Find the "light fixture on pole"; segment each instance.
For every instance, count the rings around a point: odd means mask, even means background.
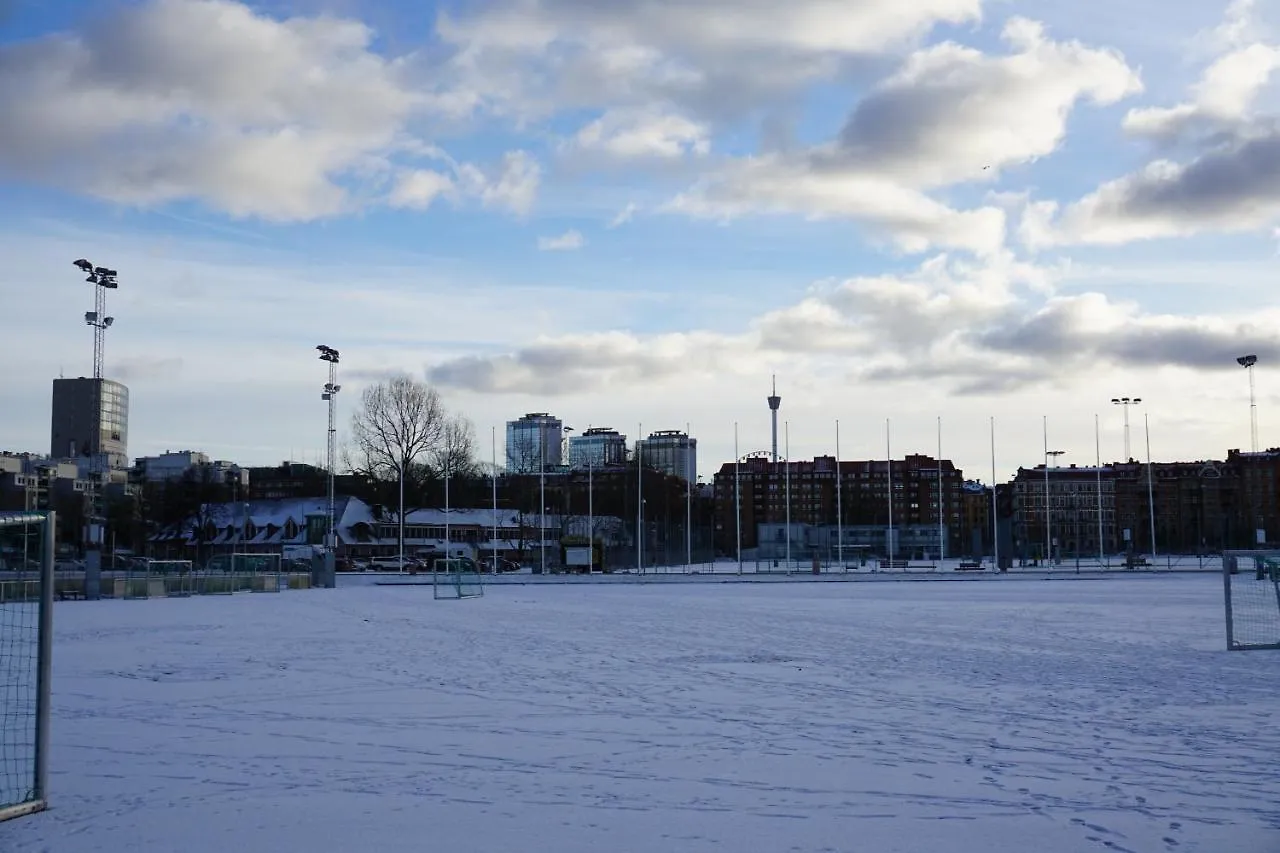
[[[101,424],[104,413],[103,375],[105,332],[114,323],[114,318],[106,315],[106,290],[119,289],[117,270],[95,265],[82,257],[72,263],[87,275],[85,281],[93,285],[95,290],[95,306],[93,311],[84,313],[85,322],[94,329],[93,355],[94,405],[98,428],[94,430],[89,451],[89,492],[86,496],[89,509],[87,523],[84,528],[84,543],[86,547],[86,598],[98,598],[104,523],[102,501],[102,481],[106,475]]]
[[[1050,459],[1064,455],[1066,451],[1060,450],[1049,450],[1047,442],[1047,416],[1044,416],[1044,439],[1045,443],[1044,456],[1044,486],[1045,508],[1046,540],[1046,551],[1047,565],[1052,568],[1053,554],[1051,527],[1052,519],[1049,480]]]
[[[328,530],[325,538],[326,554],[326,585],[331,577],[329,570],[336,567],[337,534],[336,525],[336,504],[334,471],[336,450],[336,396],[342,387],[337,383],[337,366],[339,362],[339,351],[326,345],[317,345],[316,349],[319,353],[319,359],[328,363],[329,376],[322,393],[322,400],[328,402],[327,457],[327,475]]]
[[[1246,369],[1249,378],[1250,406],[1251,449],[1254,453],[1258,452],[1258,438],[1257,415],[1254,379],[1254,368],[1258,360],[1256,354],[1250,354],[1236,358],[1237,363]]]
[[[1129,406],[1140,405],[1143,399],[1136,397],[1118,397],[1111,400],[1112,404],[1123,406],[1124,412],[1124,451],[1125,457],[1124,461],[1127,463],[1132,460],[1130,446],[1130,435]]]

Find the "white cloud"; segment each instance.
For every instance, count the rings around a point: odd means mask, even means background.
[[[968,180],[991,179],[1002,166],[1030,162],[1053,153],[1062,143],[1070,110],[1083,99],[1105,106],[1142,90],[1140,79],[1116,51],[1087,47],[1075,41],[1049,41],[1039,23],[1016,17],[1004,26],[1002,37],[1014,49],[1009,55],[993,56],[949,42],[914,52],[897,72],[872,90],[851,115],[833,149],[823,154],[916,188],[953,185]]]
[[[442,13],[437,24],[440,36],[457,50],[449,69],[455,87],[486,110],[523,116],[545,115],[560,108],[674,105],[683,113],[699,119],[747,113],[767,100],[786,99],[803,83],[833,75],[849,58],[883,54],[911,45],[939,23],[958,24],[979,19],[982,0],[862,0],[854,5],[842,0],[798,0],[786,4],[713,0],[692,4],[678,0],[619,0],[603,3],[580,0],[499,0],[474,12]]]
[[[438,197],[451,195],[455,189],[455,184],[449,176],[433,170],[414,169],[400,175],[388,199],[388,203],[394,207],[420,209],[427,209]]]
[[[485,206],[507,209],[522,216],[530,212],[535,201],[541,178],[541,168],[532,155],[524,151],[513,151],[504,155],[500,171],[495,177],[487,176],[477,167],[471,164],[462,164],[459,168],[460,182],[465,189],[479,197]]]
[[[537,245],[540,251],[572,251],[582,248],[586,242],[582,234],[578,230],[570,229],[560,235],[552,237],[538,237]]]
[[[607,111],[600,117],[583,126],[564,148],[567,152],[576,156],[583,153],[600,155],[623,162],[652,159],[661,160],[672,160],[691,155],[706,155],[710,150],[710,129],[704,124],[679,115],[654,109],[622,109]]]
[[[148,205],[193,198],[236,216],[283,220],[303,220],[340,213],[360,204],[362,177],[383,170],[420,101],[398,61],[385,59],[370,50],[373,32],[358,22],[329,17],[272,19],[230,0],[153,0],[92,19],[78,35],[60,34],[0,46],[0,170],[22,179],[47,181],[119,202]]]
[[[1280,63],[1280,47],[1258,43],[1242,44],[1255,33],[1250,2],[1234,2],[1229,8],[1227,21],[1215,32],[1214,41],[1229,52],[1212,62],[1192,89],[1188,101],[1168,108],[1152,107],[1130,110],[1124,121],[1125,131],[1165,143],[1190,142],[1193,154],[1183,162],[1165,158],[1155,159],[1133,173],[1106,182],[1082,198],[1066,206],[1047,200],[1028,204],[1018,230],[1024,243],[1033,248],[1084,243],[1118,245],[1140,240],[1194,235],[1205,231],[1240,232],[1268,227],[1280,214],[1280,121],[1274,116],[1253,113],[1254,100]]]
[[[1001,166],[1028,162],[1053,153],[1063,141],[1068,113],[1081,98],[1107,105],[1142,88],[1139,79],[1118,54],[1069,42],[1051,42],[1037,23],[1015,17],[1002,32],[1014,52],[997,58],[949,42],[912,53],[900,68],[858,104],[836,140],[796,154],[769,155],[736,161],[668,204],[668,209],[702,216],[733,217],[753,212],[790,213],[820,217],[848,217],[864,223],[874,232],[885,233],[901,249],[916,253],[940,246],[990,254],[1004,245],[1004,213],[995,207],[957,211],[922,191],[992,177]]]
[[[867,224],[874,233],[883,233],[905,252],[922,252],[936,246],[961,248],[980,253],[994,252],[1004,242],[1004,213],[992,207],[971,211],[957,211],[921,193],[866,172],[850,169],[825,169],[816,166],[811,158],[776,155],[735,161],[698,186],[675,197],[664,209],[699,217],[729,219],[755,213],[792,214],[816,218],[847,217]]]
[[[1250,118],[1250,110],[1258,94],[1270,79],[1271,74],[1280,64],[1280,49],[1265,44],[1252,44],[1221,57],[1207,68],[1201,80],[1192,88],[1190,101],[1170,107],[1152,107],[1132,109],[1124,118],[1124,129],[1132,135],[1148,137],[1167,142],[1175,141],[1193,131],[1220,132],[1237,128]]]
[[[629,202],[611,219],[606,228],[612,229],[616,228],[631,221],[634,217],[635,213],[639,210],[638,206],[633,202]]]

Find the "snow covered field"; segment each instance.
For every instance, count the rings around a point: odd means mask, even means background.
[[[562,853],[609,851],[896,851],[962,853],[1113,851],[1280,852],[1280,653],[1225,653],[1220,577],[1192,574],[1052,581],[997,577],[969,583],[558,585],[492,588],[479,601],[432,601],[430,589],[359,587],[256,596],[58,604],[51,812],[0,826],[0,851],[211,853],[263,851],[504,851]]]

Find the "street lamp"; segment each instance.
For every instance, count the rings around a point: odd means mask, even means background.
[[[1136,397],[1120,397],[1111,399],[1112,404],[1119,405],[1124,407],[1124,443],[1125,463],[1131,461],[1130,440],[1129,407],[1133,405],[1137,405],[1141,403],[1143,399]]]
[[[326,537],[326,570],[325,584],[336,582],[333,573],[336,568],[336,551],[337,547],[335,481],[334,469],[336,450],[336,396],[342,388],[337,382],[337,366],[339,362],[339,351],[326,345],[316,345],[320,360],[328,364],[329,376],[322,393],[322,400],[328,403],[327,460],[328,484],[327,488],[328,508],[328,529]],[[403,568],[403,537],[401,543],[401,568]],[[400,505],[403,514],[403,498]]]
[[[1246,369],[1249,379],[1250,403],[1251,449],[1254,453],[1258,452],[1258,438],[1257,415],[1253,369],[1258,360],[1256,354],[1250,354],[1236,358],[1237,363]]]

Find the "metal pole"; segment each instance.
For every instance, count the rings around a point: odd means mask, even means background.
[[[939,551],[939,567],[941,570],[945,557],[946,538],[945,531],[945,504],[943,488],[942,465],[942,425],[941,416],[937,417],[937,441],[938,447],[937,470],[938,505]]]
[[[495,577],[498,573],[498,547],[499,537],[498,514],[497,487],[496,440],[496,426],[491,426],[492,486],[493,532],[493,539],[491,551],[492,571]]]
[[[537,424],[540,453],[540,469],[539,474],[540,496],[540,571],[544,576],[547,572],[546,565],[546,527],[545,470],[545,455],[546,443],[545,424],[540,422]]]
[[[1249,382],[1250,398],[1251,432],[1251,449],[1254,453],[1258,452],[1258,436],[1257,411],[1255,394],[1254,373],[1253,366],[1251,363],[1247,369]]]
[[[842,498],[842,468],[841,470],[839,419],[835,423],[836,433],[835,437],[836,467],[837,529],[837,559],[839,570],[844,572],[845,566],[843,555],[843,527]]]
[[[336,450],[336,407],[337,379],[337,361],[329,361],[327,460],[328,480],[329,550],[336,561],[337,545],[335,475],[334,471]]]
[[[891,437],[891,428],[890,419],[886,417],[886,451],[888,494],[888,549],[890,568],[894,565],[896,551],[893,533],[893,489],[892,466]]]
[[[587,463],[588,475],[588,532],[591,558],[590,556],[591,565],[589,570],[594,570],[595,566],[595,554],[594,547],[595,543],[594,530],[593,482],[593,461],[591,457],[591,450],[588,446],[588,459]]]
[[[637,520],[636,539],[637,569],[639,573],[643,574],[643,501],[642,478],[642,423],[638,423],[635,452],[637,467]]]
[[[1148,483],[1149,521],[1150,529],[1152,560],[1153,569],[1157,553],[1155,531],[1154,502],[1153,483],[1154,472],[1151,457],[1148,415],[1144,411],[1144,422],[1146,446]]]
[[[398,531],[399,570],[402,574],[405,569],[404,560],[405,528],[404,519],[405,501],[404,496],[405,474],[405,466],[407,462],[402,453],[399,466],[399,498]]]
[[[742,536],[741,511],[740,464],[741,460],[740,456],[738,434],[738,423],[734,422],[734,448],[735,466],[734,470],[735,488],[736,543],[737,574],[742,575]]]
[[[1100,567],[1106,566],[1105,554],[1102,485],[1102,471],[1100,451],[1100,426],[1099,415],[1095,413],[1095,441],[1097,473],[1097,502],[1098,524],[1098,544]]]
[[[449,571],[451,555],[450,524],[449,514],[450,510],[450,502],[449,485],[450,475],[448,454],[449,448],[446,439],[444,466],[444,520],[445,556],[446,560],[445,569]]]
[[[55,577],[56,535],[57,513],[52,511],[46,513],[42,555],[39,616],[35,769],[33,799],[43,808],[48,795],[51,718],[53,612]]]
[[[994,416],[990,416],[990,433],[992,476],[992,507],[991,511],[992,519],[993,555],[996,571],[1000,570],[999,549],[999,530],[996,463],[995,444]]]
[[[696,480],[696,458],[693,452],[690,425],[687,421],[686,426],[686,467],[688,476],[687,480],[686,503],[686,570],[691,572],[692,560],[692,548],[691,505],[692,493]]]
[[[1124,423],[1124,434],[1125,460],[1127,462],[1131,461],[1132,457],[1131,453],[1130,434],[1129,409],[1130,402],[1126,399],[1123,403]]]
[[[1045,553],[1048,567],[1052,568],[1051,515],[1050,508],[1049,485],[1049,455],[1047,439],[1047,415],[1042,416],[1044,448],[1044,484],[1046,547]]]
[[[786,467],[784,488],[786,507],[785,517],[786,529],[786,560],[788,574],[792,569],[791,544],[791,509],[790,476],[789,431],[789,420],[784,422],[785,448],[785,461]]]

